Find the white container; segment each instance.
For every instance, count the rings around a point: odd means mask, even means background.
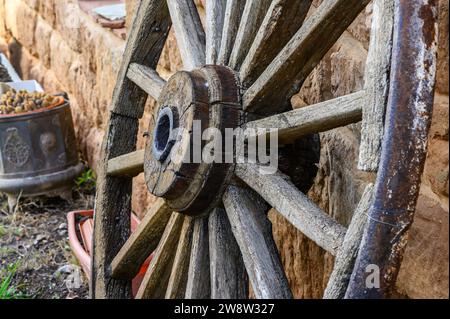
[[[43,88],[42,87],[37,81],[33,80],[29,80],[25,81],[9,82],[6,84],[17,91],[22,90],[26,90],[29,92],[44,92]]]

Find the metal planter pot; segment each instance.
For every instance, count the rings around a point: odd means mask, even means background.
[[[42,195],[68,197],[71,192],[71,185],[74,179],[83,171],[84,167],[79,161],[78,153],[69,101],[52,109],[39,110],[34,112],[9,116],[0,116],[0,191],[8,195],[10,207],[15,205],[16,198],[20,194],[26,196]]]

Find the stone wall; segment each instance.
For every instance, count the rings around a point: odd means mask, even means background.
[[[0,50],[8,55],[23,79],[36,79],[50,92],[65,90],[70,95],[78,139],[84,157],[93,168],[99,161],[99,152],[107,117],[107,108],[111,97],[124,48],[125,42],[109,31],[101,27],[77,7],[76,0],[0,0]],[[448,98],[448,0],[439,0],[440,24],[438,78],[433,119],[428,154],[415,221],[410,234],[410,240],[398,281],[399,296],[407,296],[413,298],[448,297],[448,242]],[[309,195],[326,211],[344,224],[348,224],[366,182],[374,177],[356,170],[356,162],[359,144],[359,124],[321,134],[322,151],[318,175]],[[370,4],[330,51],[311,75],[299,93],[293,99],[293,104],[297,107],[318,102],[362,89],[368,45],[372,8]],[[317,298],[321,297],[333,264],[334,259],[306,238],[274,211],[269,215],[274,225],[274,234],[295,296],[299,298]],[[158,70],[163,77],[167,78],[181,67],[180,59],[172,33],[164,50]],[[153,200],[146,192],[142,176],[135,179],[134,208],[140,215]],[[153,102],[149,101],[147,111],[142,123],[142,134],[145,130]],[[127,7],[130,11],[139,0],[127,0]],[[202,14],[204,10],[200,1],[196,1]],[[314,7],[321,2],[314,0]]]

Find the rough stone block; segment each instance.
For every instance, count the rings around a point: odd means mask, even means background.
[[[46,68],[50,68],[51,53],[50,48],[50,41],[53,30],[49,24],[45,20],[39,16],[37,22],[35,32],[35,48],[37,56],[40,60],[45,66]]]
[[[333,257],[331,256],[306,237],[287,221],[284,217],[274,210],[269,211],[269,218],[273,225],[273,233],[275,242],[280,253],[280,257],[292,292],[295,298],[302,299],[313,299],[322,298],[329,274],[331,273],[333,262]]]
[[[412,298],[449,298],[449,226],[448,203],[441,203],[434,198],[426,196],[425,191],[419,196],[416,212],[415,219],[409,234],[409,239],[404,258],[397,282],[398,290]]]
[[[63,87],[52,70],[47,69],[41,62],[37,63],[33,64],[29,71],[29,75],[28,75],[30,79],[34,79],[40,83],[46,92],[53,93],[57,93],[65,91]]]
[[[337,51],[331,54],[331,86],[333,95],[337,97],[361,90],[364,86],[364,76],[367,52],[362,45],[347,33],[344,33],[336,45]]]
[[[39,2],[41,1],[37,0],[23,0],[29,7],[35,11],[38,11],[39,9]]]
[[[180,54],[178,48],[175,36],[173,29],[170,30],[166,43],[160,57],[159,64],[160,67],[165,69],[170,74],[174,73],[182,68],[182,62]]]
[[[128,33],[130,29],[131,29],[135,13],[135,12],[140,1],[134,0],[125,0],[126,8],[126,28]]]
[[[9,0],[5,2],[5,18],[6,26],[10,31],[15,38],[24,46],[29,49],[30,52],[34,53],[34,37],[38,14],[23,2],[19,0]]]
[[[39,3],[38,11],[41,16],[53,27],[55,27],[56,16],[55,13],[55,5],[59,0],[40,0]]]
[[[424,179],[424,183],[430,186],[433,192],[441,196],[449,196],[448,182],[449,178],[449,142],[444,140],[432,139],[429,143],[426,164],[425,162]]]
[[[430,137],[440,139],[447,140],[448,142],[449,136],[449,96],[447,95],[435,94],[432,121],[430,132]]]
[[[0,38],[5,38],[7,34],[7,31],[5,23],[5,18],[4,20],[5,14],[5,5],[4,1],[6,0],[0,0]]]
[[[299,104],[294,103],[299,100],[304,101],[308,105],[314,104],[319,102],[333,98],[333,95],[331,91],[331,65],[329,55],[334,50],[330,50],[330,51],[319,64],[311,73],[308,77],[297,95],[294,96],[291,101],[293,103],[293,107],[296,108],[302,106]]]
[[[156,197],[148,193],[146,184],[144,174],[140,174],[140,175],[133,179],[132,200],[132,210],[136,213],[138,217],[142,218],[151,206],[156,200]]]
[[[438,56],[437,77],[436,90],[441,93],[447,94],[448,96],[449,90],[449,0],[439,0],[439,33]]]
[[[89,19],[82,11],[76,1],[66,0],[62,0],[55,3],[54,7],[55,17],[55,28],[64,38],[67,43],[73,51],[77,52],[81,52],[81,48],[82,34],[85,29],[84,25],[84,21],[87,17]]]
[[[50,41],[50,66],[56,73],[60,82],[66,87],[68,87],[71,85],[69,77],[69,72],[71,64],[76,60],[76,55],[69,46],[59,34],[58,32],[53,32]]]
[[[369,47],[371,26],[372,22],[372,16],[373,6],[370,2],[366,7],[358,16],[353,23],[349,26],[348,31],[352,36],[360,42],[367,51]]]

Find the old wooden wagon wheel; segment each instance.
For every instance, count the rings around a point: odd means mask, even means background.
[[[292,111],[289,100],[299,89],[308,75],[370,0],[326,0],[307,16],[312,0],[206,0],[206,35],[193,0],[141,0],[128,42],[113,99],[103,150],[103,166],[99,176],[96,204],[92,296],[98,298],[131,298],[131,281],[145,259],[154,251],[154,256],[137,294],[137,298],[247,298],[250,284],[256,298],[291,298],[291,292],[272,237],[271,227],[266,215],[268,204],[273,207],[303,233],[336,257],[335,266],[325,293],[325,298],[360,297],[387,297],[394,283],[414,211],[425,153],[432,99],[435,63],[435,0],[375,0],[370,48],[367,64],[366,84],[362,91]],[[287,173],[263,174],[259,163],[187,163],[173,160],[173,154],[183,158],[200,143],[191,136],[197,122],[201,130],[216,128],[223,132],[228,128],[277,128],[281,145],[287,145],[305,136],[363,120],[359,166],[362,170],[378,172],[375,187],[368,185],[348,229],[339,224],[306,197],[289,178],[300,177]],[[138,229],[130,237],[130,221],[132,178],[144,170],[149,191],[160,198],[149,210]],[[166,82],[154,70],[172,24],[174,29],[185,70],[174,75]],[[150,126],[146,150],[136,151],[138,126],[148,94],[158,101]],[[380,267],[381,287],[372,289],[365,285],[366,267],[372,263]],[[315,139],[309,139],[309,151],[300,154],[314,154]],[[177,128],[185,129],[186,134],[175,134]]]

